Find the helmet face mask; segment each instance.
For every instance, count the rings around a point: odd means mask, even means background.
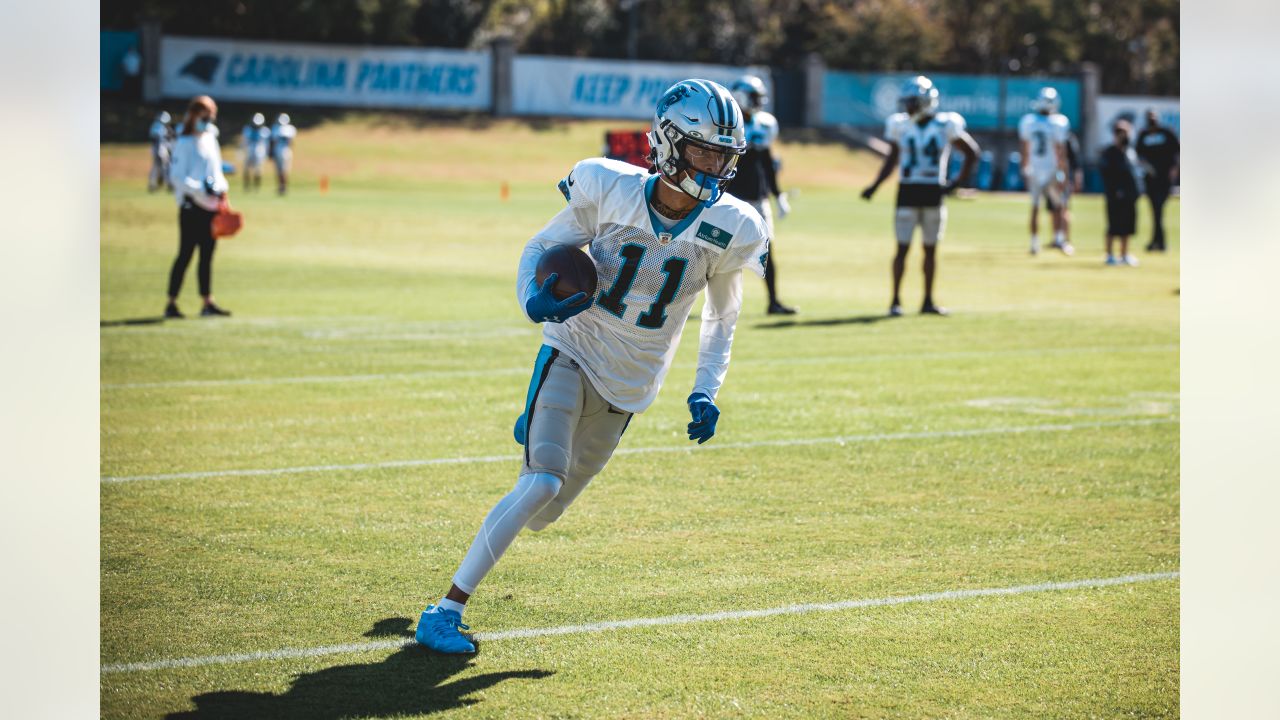
[[[651,148],[650,157],[663,183],[709,206],[718,201],[726,185],[735,175],[738,158],[746,151],[745,124],[741,109],[727,90],[718,84],[703,80],[687,80],[676,84],[666,91],[658,102],[652,131],[647,134]]]

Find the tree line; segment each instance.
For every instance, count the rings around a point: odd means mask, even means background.
[[[1083,61],[1100,66],[1103,92],[1175,95],[1179,92],[1179,5],[1177,0],[1142,0],[1132,3],[1105,3],[1095,0],[233,0],[174,3],[169,0],[114,0],[100,4],[103,28],[135,28],[142,19],[159,19],[167,33],[292,41],[466,48],[483,46],[498,37],[510,37],[521,53],[798,67],[814,52],[831,68],[858,71],[942,71],[962,73],[1060,74],[1074,72]]]

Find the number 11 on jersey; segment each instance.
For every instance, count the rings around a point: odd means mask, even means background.
[[[599,296],[599,305],[619,318],[624,317],[628,306],[623,300],[632,287],[642,259],[645,253],[644,246],[628,242],[620,250],[623,264],[612,287]],[[641,327],[652,329],[661,329],[667,318],[664,308],[674,300],[681,283],[687,263],[686,259],[672,257],[664,263],[662,271],[666,275],[666,279],[657,297],[648,310],[640,315],[636,324]]]

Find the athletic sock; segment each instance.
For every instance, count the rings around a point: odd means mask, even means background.
[[[1060,245],[1064,243],[1065,239],[1065,235],[1061,232],[1057,232],[1054,237],[1055,239],[1055,243]]]
[[[1032,247],[1039,247],[1039,239],[1037,234],[1032,234],[1031,236],[1030,243]]]
[[[441,610],[450,610],[456,612],[461,616],[466,608],[465,604],[454,601],[447,598],[442,598],[437,604],[437,608]]]

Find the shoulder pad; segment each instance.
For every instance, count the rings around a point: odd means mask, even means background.
[[[599,198],[610,187],[619,181],[628,178],[639,178],[641,183],[648,174],[646,170],[626,162],[600,157],[583,160],[577,163],[566,177],[558,183],[558,188],[565,197],[566,201],[573,202],[578,199]]]
[[[961,114],[954,112],[946,112],[938,114],[938,119],[948,126],[952,126],[958,130],[963,130],[965,127],[965,120]]]
[[[754,244],[761,238],[768,237],[768,229],[759,213],[750,204],[731,194],[726,193],[716,204],[702,213],[701,217],[733,233],[729,246],[737,246]]]

